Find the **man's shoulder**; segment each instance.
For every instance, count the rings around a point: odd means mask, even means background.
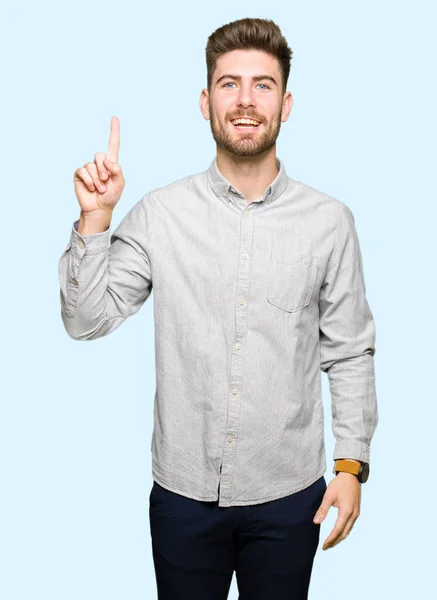
[[[341,216],[351,212],[350,207],[342,200],[337,197],[332,195],[302,181],[289,177],[290,183],[290,188],[295,198],[299,199],[308,204],[311,209],[327,211],[331,215],[341,219]]]
[[[207,170],[202,171],[196,172],[177,179],[167,184],[155,188],[149,191],[146,195],[152,201],[154,200],[159,202],[168,200],[171,201],[185,193],[189,193],[196,189],[199,183],[205,183]]]

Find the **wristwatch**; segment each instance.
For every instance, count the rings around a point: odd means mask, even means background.
[[[356,475],[360,483],[364,483],[368,480],[370,471],[369,463],[350,459],[337,459],[334,465],[333,472],[336,476],[340,472],[347,472]]]

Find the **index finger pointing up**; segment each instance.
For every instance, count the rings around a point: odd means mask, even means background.
[[[120,124],[119,120],[115,115],[111,119],[110,134],[108,148],[108,153],[107,158],[113,162],[118,163],[118,155],[120,143]]]

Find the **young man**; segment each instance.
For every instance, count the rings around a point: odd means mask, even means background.
[[[371,440],[378,421],[374,373],[375,327],[366,296],[361,254],[352,212],[344,203],[288,176],[276,152],[276,139],[292,108],[292,94],[286,91],[292,53],[278,26],[269,19],[242,19],[222,26],[209,37],[206,52],[208,82],[200,97],[200,110],[210,124],[218,152],[208,169],[147,193],[127,214],[111,235],[112,212],[125,186],[118,156],[120,133],[118,118],[112,117],[108,155],[97,153],[94,161],[75,171],[75,189],[82,211],[59,262],[63,324],[75,340],[92,340],[109,334],[139,310],[154,289],[156,357],[156,387],[152,444],[152,472],[154,481],[150,497],[150,524],[159,599],[225,600],[235,570],[241,600],[307,598],[314,556],[319,542],[320,526],[331,505],[338,507],[338,519],[323,548],[333,547],[347,536],[360,512],[361,484],[367,480]],[[327,486],[320,370],[329,374],[337,475]]]

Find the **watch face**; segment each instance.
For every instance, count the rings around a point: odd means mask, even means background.
[[[369,474],[370,472],[369,463],[362,463],[361,470],[361,482],[364,483],[368,480]]]

